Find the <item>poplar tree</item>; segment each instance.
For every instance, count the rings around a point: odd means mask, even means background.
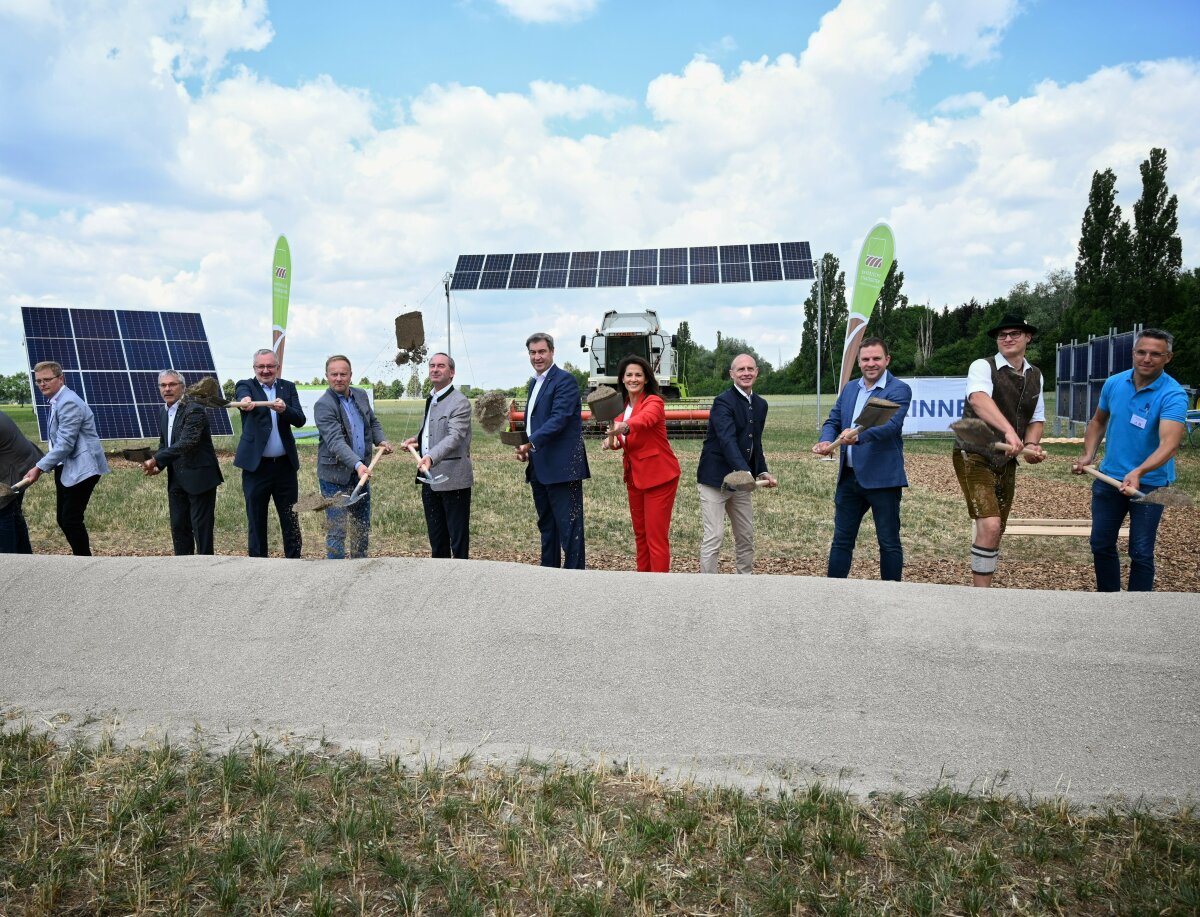
[[[1135,281],[1136,313],[1130,318],[1150,326],[1160,326],[1175,314],[1178,281],[1182,265],[1182,243],[1178,235],[1177,196],[1168,194],[1166,179],[1166,150],[1155,147],[1140,167],[1143,194],[1133,207],[1134,230],[1132,257]]]
[[[1131,239],[1128,224],[1123,221],[1121,209],[1116,202],[1116,175],[1110,168],[1094,172],[1087,207],[1083,217],[1075,271],[1076,298],[1075,307],[1064,327],[1065,336],[1085,337],[1089,333],[1103,333],[1120,313],[1126,311],[1124,300],[1129,281]]]

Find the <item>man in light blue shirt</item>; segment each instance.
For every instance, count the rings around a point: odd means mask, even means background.
[[[827,566],[827,577],[846,578],[850,573],[855,545],[863,517],[869,508],[872,512],[880,554],[880,576],[881,580],[898,581],[902,579],[903,553],[900,531],[900,508],[903,489],[908,483],[905,470],[902,437],[903,423],[912,398],[910,386],[888,373],[890,353],[883,339],[872,337],[861,342],[857,360],[862,376],[844,387],[822,429],[821,440],[811,450],[817,455],[828,455],[835,440],[841,435],[842,444],[835,500],[834,533]],[[898,403],[899,408],[886,424],[859,432],[852,426],[871,396]]]
[[[362,496],[351,506],[333,505],[326,510],[326,546],[328,559],[362,558],[367,556],[371,518],[370,464],[375,445],[388,454],[393,451],[373,410],[365,391],[352,387],[352,367],[348,357],[338,354],[326,359],[326,374],[329,387],[314,406],[314,418],[320,434],[317,469],[318,483],[323,496],[331,498],[350,494],[361,482]],[[350,543],[348,552],[346,546],[348,534]]]
[[[1157,530],[1164,506],[1133,501],[1134,491],[1149,492],[1175,481],[1174,456],[1183,441],[1188,396],[1176,380],[1164,372],[1173,355],[1173,336],[1161,329],[1144,329],[1134,342],[1133,369],[1109,377],[1102,389],[1099,404],[1086,429],[1083,455],[1073,463],[1072,473],[1082,474],[1086,465],[1094,464],[1100,443],[1107,435],[1106,452],[1099,470],[1122,482],[1119,490],[1102,481],[1093,482],[1091,542],[1098,592],[1121,591],[1121,571],[1116,537],[1127,514],[1130,519],[1129,552],[1130,556],[1129,591],[1152,591],[1155,571],[1154,552]]]

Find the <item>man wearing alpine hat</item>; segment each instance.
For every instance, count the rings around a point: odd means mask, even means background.
[[[996,442],[1003,441],[1007,450],[997,451],[956,438],[953,460],[956,475],[964,494],[970,518],[975,521],[975,535],[971,550],[973,586],[991,587],[998,560],[1000,542],[1013,501],[1018,454],[1025,450],[1025,461],[1033,465],[1047,457],[1040,445],[1044,424],[1043,378],[1040,370],[1030,364],[1024,354],[1037,329],[1022,318],[1010,313],[986,333],[996,341],[997,353],[989,359],[974,360],[968,371],[964,419],[980,418],[994,430]]]

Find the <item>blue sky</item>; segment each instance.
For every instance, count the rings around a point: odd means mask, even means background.
[[[269,263],[275,235],[288,234],[295,262],[287,373],[310,379],[330,350],[345,350],[372,377],[389,374],[388,327],[397,312],[420,306],[433,344],[446,337],[440,278],[460,253],[807,240],[849,263],[874,220],[890,221],[911,300],[938,306],[1003,295],[1014,285],[1071,265],[1092,171],[1112,166],[1126,212],[1140,191],[1137,166],[1154,145],[1168,148],[1170,189],[1179,195],[1185,263],[1194,266],[1200,194],[1200,20],[1190,3],[1150,0],[1133,8],[1111,2],[868,0],[814,3],[588,0],[463,0],[441,3],[266,3],[261,0],[169,0],[144,6],[97,0],[0,0],[0,370],[23,367],[18,307],[29,304],[178,309],[203,313],[222,376],[248,376],[249,355],[269,334]],[[462,381],[482,386],[515,384],[528,372],[520,344],[536,328],[576,342],[608,308],[656,308],[669,328],[686,318],[699,341],[713,341],[717,331],[744,337],[773,362],[796,354],[808,284],[784,283],[691,291],[485,293],[456,296],[454,336]],[[561,348],[560,360],[580,361],[577,348]]]

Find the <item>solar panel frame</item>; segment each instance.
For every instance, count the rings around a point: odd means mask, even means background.
[[[94,413],[101,440],[158,438],[157,412],[162,403],[157,386],[159,372],[172,367],[184,373],[191,384],[208,375],[219,380],[201,316],[197,313],[38,307],[22,307],[22,319],[26,332],[26,348],[32,377],[32,367],[43,360],[54,360],[64,367],[65,384],[87,402]],[[36,386],[31,386],[40,435],[44,441],[48,436],[49,405]],[[232,435],[232,425],[225,410],[209,410],[211,428],[214,435]]]
[[[777,243],[729,244],[707,246],[596,250],[564,252],[459,255],[451,280],[451,290],[547,289],[733,283],[808,280],[816,278],[809,241]]]

